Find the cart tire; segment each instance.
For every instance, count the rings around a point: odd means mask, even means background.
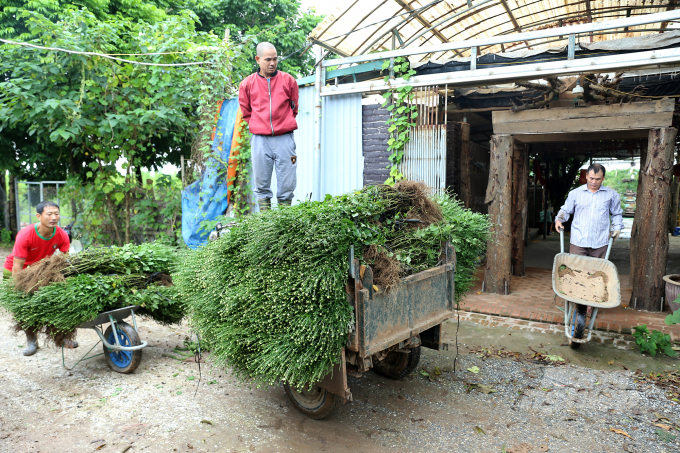
[[[103,349],[107,364],[113,370],[119,373],[126,374],[132,373],[140,364],[142,357],[142,350],[128,351],[117,351],[109,350],[105,344]],[[117,322],[118,332],[118,336],[121,346],[137,346],[142,344],[138,334],[132,326],[124,322]],[[105,332],[104,337],[110,344],[115,344],[115,340],[112,327],[110,324]]]
[[[575,316],[575,321],[572,325],[572,337],[578,339],[582,339],[584,335],[586,322],[587,310],[587,306],[583,305],[577,305],[574,316]],[[573,349],[579,349],[582,343],[570,341],[570,347]]]
[[[379,374],[390,379],[398,380],[407,376],[417,368],[420,359],[421,347],[419,346],[410,349],[411,352],[407,354],[394,351],[388,353],[384,360],[380,361],[373,361],[373,369]]]
[[[293,387],[291,388],[288,384],[284,384],[284,389],[289,399],[297,410],[301,412],[310,418],[317,420],[324,419],[332,414],[336,405],[336,395],[329,392],[316,386],[312,387],[311,391],[306,387],[299,391]]]

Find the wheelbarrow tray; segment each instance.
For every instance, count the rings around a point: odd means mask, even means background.
[[[555,255],[552,274],[552,281],[553,289],[556,295],[568,301],[597,308],[613,308],[619,306],[621,302],[620,280],[616,266],[610,260],[565,253]]]
[[[372,367],[372,355],[391,347],[415,344],[434,350],[448,350],[448,345],[442,341],[441,324],[455,314],[455,302],[454,291],[456,258],[454,246],[447,242],[443,248],[440,258],[441,265],[404,278],[388,293],[383,289],[374,286],[372,269],[368,266],[363,266],[351,255],[350,260],[350,279],[347,289],[348,302],[354,307],[356,326],[348,336],[347,346],[341,350],[340,361],[317,386],[343,398],[344,403],[353,399],[347,384],[346,360],[350,361],[350,355],[356,365],[360,361],[364,370]]]
[[[89,328],[100,325],[106,323],[110,321],[109,316],[110,314],[114,320],[119,322],[122,321],[130,316],[132,312],[137,310],[141,307],[136,305],[121,308],[105,312],[100,313],[96,318],[90,321],[82,323],[77,328]]]

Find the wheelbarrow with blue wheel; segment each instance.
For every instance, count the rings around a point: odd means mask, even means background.
[[[62,361],[64,368],[71,370],[82,361],[104,355],[108,365],[114,371],[125,374],[132,373],[140,364],[142,357],[142,349],[147,346],[147,342],[141,340],[139,336],[134,312],[140,308],[139,306],[129,306],[118,309],[101,313],[93,320],[80,324],[77,328],[91,328],[96,332],[100,339],[76,364],[71,367],[66,366],[62,345]],[[103,343],[103,353],[88,355],[99,343]],[[132,326],[123,321],[132,316]],[[109,323],[105,331],[102,325]]]
[[[564,230],[560,231],[561,253],[557,254],[554,259],[552,278],[553,289],[556,295],[565,300],[564,316],[565,333],[572,349],[578,349],[581,344],[590,341],[599,308],[613,308],[619,306],[621,302],[620,282],[616,266],[608,260],[614,239],[610,239],[604,259],[577,255],[564,252]],[[589,305],[592,309],[592,314],[586,330],[587,314]],[[587,329],[588,335],[584,338]]]

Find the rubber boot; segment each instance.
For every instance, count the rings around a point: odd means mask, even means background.
[[[36,353],[38,348],[37,335],[35,332],[26,330],[25,333],[26,333],[27,345],[26,349],[23,351],[23,355],[27,356],[31,356]]]
[[[280,206],[286,206],[290,207],[292,203],[292,200],[282,201],[284,200],[278,200],[279,207]]]
[[[260,211],[267,211],[271,209],[271,200],[270,198],[267,198],[263,199],[258,199],[258,203]]]

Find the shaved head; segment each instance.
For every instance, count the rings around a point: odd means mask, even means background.
[[[276,51],[274,45],[268,42],[262,42],[257,45],[256,50],[256,54],[258,57],[262,57],[267,50],[272,50]]]
[[[255,59],[260,69],[259,71],[262,76],[269,78],[275,75],[278,63],[278,56],[274,45],[268,42],[262,42],[257,45],[257,54]]]

